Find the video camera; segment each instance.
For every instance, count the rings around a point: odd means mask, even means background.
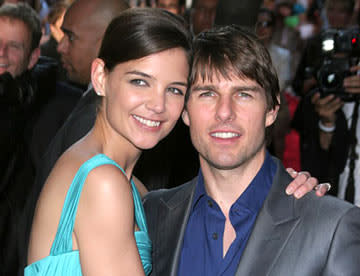
[[[344,101],[355,101],[360,99],[360,95],[349,93],[346,92],[343,85],[344,78],[356,73],[350,72],[350,67],[359,64],[360,52],[360,28],[353,28],[351,29],[329,29],[324,31],[321,36],[322,62],[316,74],[320,92],[322,96],[333,94],[339,97]]]

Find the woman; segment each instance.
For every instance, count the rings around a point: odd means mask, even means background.
[[[98,58],[92,63],[92,83],[95,91],[99,96],[99,109],[94,127],[87,135],[64,153],[56,164],[45,184],[37,204],[30,240],[28,259],[28,265],[25,269],[25,275],[140,275],[149,274],[151,270],[151,243],[148,237],[145,219],[139,193],[131,178],[133,168],[143,149],[152,148],[172,130],[183,108],[191,59],[191,40],[188,32],[180,19],[159,9],[131,9],[122,13],[118,18],[114,19],[106,30]]]

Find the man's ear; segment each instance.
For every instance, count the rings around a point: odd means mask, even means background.
[[[188,126],[190,126],[190,121],[188,113],[186,109],[185,107],[182,113],[182,119],[184,123]]]
[[[100,96],[105,96],[105,82],[106,76],[104,60],[97,58],[92,62],[91,69],[91,79],[93,87],[96,93]]]
[[[267,111],[266,118],[266,124],[265,126],[267,127],[273,124],[275,121],[277,117],[278,112],[280,107],[280,95],[277,96],[278,104],[272,109]]]
[[[27,68],[29,70],[33,68],[37,62],[40,56],[40,49],[39,47],[35,49],[34,49],[31,54],[30,57],[29,62]]]

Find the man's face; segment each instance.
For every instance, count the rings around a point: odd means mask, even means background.
[[[161,8],[166,10],[172,13],[177,14],[181,14],[182,12],[181,5],[180,7],[179,0],[158,0],[157,5],[158,8]]]
[[[207,80],[203,81],[199,80],[192,85],[186,109],[183,113],[183,121],[190,127],[190,131],[192,142],[199,153],[201,166],[210,168],[214,168],[222,170],[230,170],[250,165],[261,165],[264,159],[265,153],[265,128],[271,125],[275,120],[278,108],[272,110],[268,110],[265,92],[257,83],[249,79],[241,79],[234,75],[230,75],[230,79],[214,76],[212,81]]]
[[[273,22],[271,17],[269,14],[265,13],[259,13],[258,16],[256,26],[256,33],[259,38],[266,43],[270,41],[272,36],[274,22]]]
[[[351,16],[351,12],[349,15],[349,12],[345,9],[343,7],[341,3],[332,3],[327,7],[326,12],[327,17],[329,22],[329,25],[333,28],[344,28],[348,26],[350,22]]]
[[[196,4],[192,10],[191,21],[194,34],[197,34],[205,30],[211,29],[213,25],[215,20],[216,11],[217,3],[218,5],[218,0],[197,0]]]
[[[95,59],[98,53],[103,32],[98,30],[94,25],[97,24],[87,17],[87,13],[81,12],[79,6],[72,7],[66,12],[62,26],[62,29],[65,35],[64,36],[59,43],[58,47],[58,51],[61,55],[61,60],[70,80],[83,85],[87,85],[90,81],[91,62]]]
[[[30,51],[31,43],[31,36],[29,31],[27,27],[23,22],[19,20],[6,17],[0,17],[0,74],[8,72],[14,77],[18,76],[26,70],[31,68],[33,64],[29,64],[31,55]]]

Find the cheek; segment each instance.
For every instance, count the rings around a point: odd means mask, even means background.
[[[175,98],[174,99],[169,99],[167,105],[167,109],[171,118],[177,121],[181,115],[182,112],[184,107],[184,98],[176,98],[178,96],[171,96]]]

